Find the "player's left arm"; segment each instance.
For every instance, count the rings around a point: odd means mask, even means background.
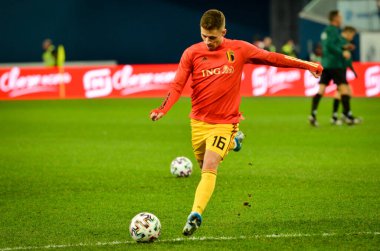
[[[306,61],[293,57],[278,53],[273,52],[269,52],[265,50],[260,49],[252,45],[247,48],[248,58],[249,63],[269,65],[271,66],[287,68],[296,68],[309,70],[313,75],[315,77],[319,77],[323,71],[323,67],[318,63]]]
[[[189,77],[191,73],[192,69],[191,61],[188,54],[188,50],[185,50],[182,56],[174,79],[170,86],[168,93],[165,99],[162,103],[160,107],[152,110],[150,114],[150,118],[154,121],[158,120],[164,116],[179,99]]]

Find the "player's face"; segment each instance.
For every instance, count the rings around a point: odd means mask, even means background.
[[[339,13],[335,18],[336,23],[339,28],[342,24],[342,17]]]
[[[347,41],[351,42],[354,38],[356,34],[357,33],[349,31],[345,31],[341,33],[343,34],[342,35]]]
[[[351,42],[354,38],[356,33],[354,32],[348,32],[347,35],[347,40]]]
[[[210,51],[211,50],[215,50],[223,41],[223,37],[224,37],[226,33],[226,28],[220,29],[207,30],[202,27],[201,28],[201,35],[202,39]]]
[[[47,50],[51,44],[51,41],[49,40],[45,40],[42,45],[42,48],[45,50]]]

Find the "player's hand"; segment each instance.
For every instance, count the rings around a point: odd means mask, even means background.
[[[347,44],[343,47],[343,48],[347,50],[351,51],[355,50],[356,46],[354,44],[350,43],[349,43]]]
[[[351,57],[351,53],[349,52],[351,51],[345,50],[343,52],[343,57],[346,59],[350,59]]]
[[[310,71],[311,74],[316,78],[320,77],[322,73],[323,69],[323,68],[319,63],[318,66],[316,70],[314,71]]]
[[[153,109],[155,110],[152,110],[150,114],[150,118],[152,121],[156,121],[158,120],[164,116],[164,113],[157,109]]]

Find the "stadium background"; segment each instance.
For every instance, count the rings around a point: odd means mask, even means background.
[[[111,93],[117,83],[109,81],[118,70],[117,65],[131,65],[132,69],[131,75],[123,78],[123,86],[133,85],[137,64],[159,64],[163,66],[147,67],[136,72],[142,76],[159,74],[157,67],[161,68],[161,73],[173,72],[176,66],[163,65],[170,63],[176,64],[185,48],[192,44],[200,41],[199,32],[199,19],[204,10],[217,6],[226,13],[227,19],[228,38],[241,39],[250,42],[261,40],[266,36],[272,37],[279,53],[286,40],[294,39],[299,58],[309,59],[309,55],[319,40],[320,34],[327,22],[327,9],[341,8],[344,21],[352,25],[352,18],[359,17],[358,27],[360,31],[354,42],[358,46],[353,55],[354,61],[358,61],[360,50],[374,58],[380,58],[380,50],[375,33],[370,33],[372,41],[360,35],[370,27],[377,28],[370,24],[378,21],[375,0],[359,1],[361,8],[356,8],[357,1],[292,0],[280,1],[276,0],[268,1],[180,1],[164,0],[156,1],[148,0],[141,3],[137,1],[72,1],[51,2],[46,0],[30,1],[17,0],[2,3],[0,19],[4,24],[0,46],[0,99],[79,98],[91,96],[83,93],[90,89],[105,89],[98,97],[120,97],[131,96],[131,91],[125,90],[122,95]],[[255,67],[254,71],[245,66],[244,79],[242,83],[243,96],[275,95],[280,96],[313,96],[318,88],[318,81],[303,71],[283,70]],[[352,86],[354,96],[380,96],[380,86],[378,82],[380,67],[376,61],[369,64],[355,63],[358,79],[350,69],[346,75]],[[66,52],[66,68],[25,68],[25,66],[41,66],[42,42],[45,38],[51,38],[55,45],[64,45]],[[151,81],[151,88],[164,90],[150,92],[149,87],[145,86],[139,91],[138,97],[164,96],[166,91],[162,82],[160,88]],[[96,72],[91,71],[106,65],[111,68]],[[328,94],[332,95],[335,86],[329,89]],[[82,68],[90,64],[93,68]],[[361,55],[361,61],[366,61]],[[366,3],[373,3],[371,7]]]
[[[298,18],[297,14],[308,1],[304,0],[268,1],[204,1],[200,0],[188,1],[160,0],[130,1],[113,0],[107,1],[99,0],[61,1],[38,0],[34,1],[14,0],[16,1],[2,1],[0,11],[0,20],[2,24],[2,34],[0,42],[0,63],[15,62],[37,62],[41,60],[41,44],[44,38],[51,38],[55,44],[65,45],[67,61],[98,60],[115,60],[120,64],[153,63],[177,63],[183,51],[187,46],[200,41],[199,28],[199,20],[202,13],[206,10],[216,6],[226,13],[227,21],[228,37],[252,42],[254,36],[261,37],[271,35],[279,46],[289,38],[298,39],[297,22]]]

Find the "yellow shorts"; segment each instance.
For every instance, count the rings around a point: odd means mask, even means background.
[[[206,150],[210,150],[219,154],[223,159],[234,146],[234,138],[239,129],[238,128],[239,124],[212,124],[197,120],[191,118],[192,140],[192,145],[194,154],[197,160],[203,160],[204,156]]]

